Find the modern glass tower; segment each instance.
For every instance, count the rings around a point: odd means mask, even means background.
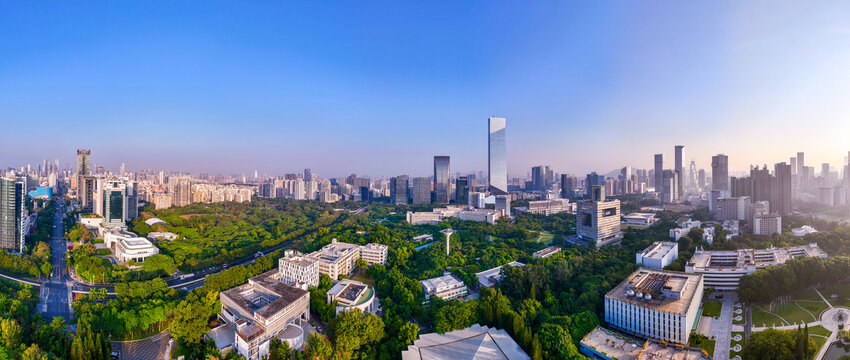
[[[506,122],[505,118],[489,117],[489,124],[488,155],[488,171],[489,191],[494,195],[508,195],[507,182],[506,149],[506,139],[505,134]]]
[[[0,248],[9,250],[20,253],[22,251],[24,234],[23,225],[23,215],[25,207],[24,200],[24,196],[26,189],[26,184],[22,181],[12,178],[0,178]]]
[[[677,197],[680,198],[683,196],[683,179],[685,178],[683,168],[684,146],[680,145],[676,145],[674,155],[674,170],[677,175],[677,189],[674,190],[677,192]]]
[[[449,203],[450,197],[450,156],[434,156],[434,202],[445,204]]]

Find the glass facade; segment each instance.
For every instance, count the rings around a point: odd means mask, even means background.
[[[449,203],[450,185],[450,156],[434,156],[434,202],[445,204]]]
[[[107,221],[112,220],[123,220],[123,210],[124,206],[123,201],[123,192],[115,190],[110,192],[108,196],[109,208]]]
[[[506,123],[505,118],[489,117],[488,160],[488,171],[489,191],[495,195],[508,195],[507,182],[506,149],[506,140],[505,133]]]

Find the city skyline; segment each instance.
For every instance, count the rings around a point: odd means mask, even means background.
[[[536,165],[550,165],[556,172],[604,173],[626,165],[650,169],[654,152],[673,160],[673,144],[685,145],[687,163],[694,158],[698,168],[708,169],[713,154],[728,154],[731,173],[748,170],[748,165],[782,163],[802,149],[810,164],[843,164],[847,146],[842,136],[850,131],[848,49],[850,4],[837,2],[814,10],[805,4],[669,4],[546,4],[531,8],[518,3],[394,4],[369,9],[355,5],[205,4],[111,4],[104,6],[58,3],[46,10],[34,4],[7,4],[0,14],[0,31],[16,35],[0,39],[0,114],[10,132],[42,134],[39,146],[24,146],[24,136],[0,144],[0,167],[15,166],[56,158],[73,164],[72,150],[91,147],[100,164],[116,171],[122,161],[130,169],[165,168],[177,171],[235,174],[295,172],[307,166],[330,177],[355,172],[380,177],[429,174],[433,155],[451,155],[453,170],[487,170],[481,119],[490,116],[506,117],[512,125],[506,140],[509,177],[523,177]],[[620,144],[586,152],[601,138]],[[816,134],[815,140],[800,141],[801,134]],[[91,14],[86,19],[66,14]]]

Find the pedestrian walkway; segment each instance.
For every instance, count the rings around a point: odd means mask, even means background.
[[[829,301],[821,294],[817,288],[814,289],[814,290],[823,300],[829,307],[831,310],[833,307]]]
[[[152,359],[168,359],[169,356],[167,352],[169,347],[170,333],[167,329],[166,331],[144,339],[129,341],[115,341],[111,342],[112,350],[120,353],[120,360]]]

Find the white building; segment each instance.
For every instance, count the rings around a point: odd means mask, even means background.
[[[318,286],[320,273],[318,260],[306,256],[293,250],[286,250],[284,257],[280,258],[278,270],[280,280],[285,283],[305,290],[311,286]]]
[[[578,238],[588,242],[593,241],[597,248],[610,244],[619,242],[622,238],[620,215],[620,200],[605,201],[605,186],[593,186],[591,190],[592,195],[590,200],[583,201],[579,204],[576,218],[577,226],[576,226]]]
[[[537,251],[533,253],[533,257],[538,258],[544,258],[549,257],[561,251],[561,248],[556,246],[551,246]]]
[[[630,213],[630,214],[623,216],[623,224],[633,226],[651,226],[659,220],[655,213]]]
[[[782,230],[782,218],[777,212],[772,214],[764,214],[754,215],[753,220],[753,233],[756,235],[761,235],[770,236],[774,234],[781,234]]]
[[[468,293],[468,288],[462,281],[449,273],[445,273],[443,276],[420,281],[424,290],[426,301],[433,295],[445,300],[454,299],[459,299],[465,297]]]
[[[569,213],[575,213],[576,209],[576,203],[570,203],[568,199],[550,199],[548,200],[543,200],[529,201],[527,212],[532,214],[549,215],[566,212]]]
[[[797,228],[792,229],[792,235],[796,237],[803,237],[808,234],[815,233],[818,231],[812,227],[808,225],[804,225],[803,227]]]
[[[662,269],[670,264],[678,258],[678,243],[674,242],[655,242],[642,252],[636,254],[636,263],[649,268],[658,269]]]
[[[103,232],[104,243],[112,252],[116,259],[120,263],[127,262],[131,260],[141,264],[146,258],[159,253],[159,249],[155,246],[147,239],[139,237],[132,233],[124,231],[114,230]]]
[[[640,337],[661,340],[679,344],[687,344],[691,330],[697,318],[697,313],[703,294],[703,275],[642,268],[631,275],[627,279],[605,295],[605,320],[611,327]]]
[[[406,220],[411,224],[415,225],[422,224],[436,224],[446,218],[455,217],[463,220],[472,221],[487,222],[493,224],[502,216],[500,212],[490,209],[479,209],[467,208],[460,206],[448,206],[445,208],[436,208],[429,212],[407,212],[407,216]]]
[[[470,327],[441,334],[435,333],[423,334],[401,354],[403,360],[433,360],[456,359],[475,359],[488,360],[492,359],[509,360],[526,360],[531,359],[523,350],[510,336],[506,331],[476,324]]]
[[[327,303],[330,304],[334,301],[337,301],[335,312],[337,314],[357,309],[365,313],[376,313],[379,308],[379,303],[374,290],[365,284],[360,282],[344,278],[327,291]]]
[[[376,264],[385,265],[387,260],[388,254],[388,246],[382,244],[370,243],[360,247],[360,258],[366,261],[369,266]]]
[[[487,270],[475,274],[478,278],[480,287],[491,287],[499,283],[502,277],[501,270],[504,266],[515,267],[517,266],[522,267],[526,265],[517,261],[513,261],[503,266],[500,266]]]
[[[783,265],[792,258],[805,257],[817,257],[826,258],[827,254],[820,249],[817,244],[813,243],[808,245],[780,248],[758,249],[742,249],[726,251],[705,251],[698,248],[694,255],[686,265],[686,272],[704,275],[705,286],[714,288],[718,290],[734,290],[738,288],[741,277],[767,267]]]
[[[380,264],[385,265],[387,260],[388,248],[386,245],[372,243],[362,246],[338,241],[334,238],[330,244],[326,245],[319,250],[305,256],[314,260],[318,263],[319,274],[326,274],[334,280],[338,279],[340,275],[350,276],[355,269],[355,263],[357,259],[362,259],[366,261],[368,265]]]

